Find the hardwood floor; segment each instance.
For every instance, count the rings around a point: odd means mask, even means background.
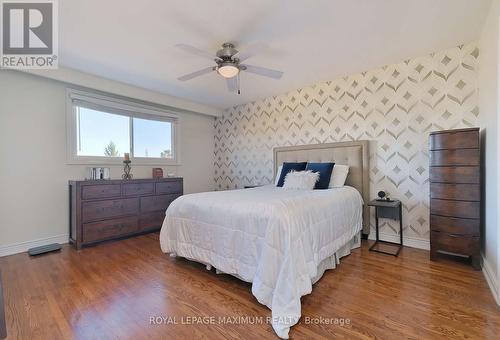
[[[62,251],[33,258],[23,254],[0,258],[0,263],[3,279],[8,339],[105,339],[176,338],[234,339],[277,338],[270,325],[264,321],[271,313],[265,306],[259,304],[251,294],[251,285],[227,275],[218,275],[199,264],[161,254],[157,233],[109,243],[78,251],[66,245]],[[468,339],[497,339],[500,331],[500,310],[495,303],[481,272],[477,272],[467,265],[446,260],[429,262],[429,252],[405,247],[397,258],[368,251],[368,244],[364,243],[362,247],[344,259],[336,270],[326,272],[324,276],[314,287],[312,294],[302,298],[302,320],[290,332],[291,338],[390,339],[441,339],[445,338]],[[166,317],[164,324],[151,324],[150,317]],[[328,322],[344,321],[343,325],[324,324]],[[236,324],[238,315],[245,322]],[[221,324],[219,317],[225,318],[226,324]],[[315,322],[306,324],[307,318]]]
[[[0,339],[4,339],[7,335],[6,330],[5,314],[4,307],[5,305],[3,299],[3,293],[1,271],[0,272]]]

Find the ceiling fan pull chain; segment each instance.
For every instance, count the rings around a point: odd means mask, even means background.
[[[241,94],[240,89],[240,73],[238,73],[237,78],[238,94],[239,95]]]

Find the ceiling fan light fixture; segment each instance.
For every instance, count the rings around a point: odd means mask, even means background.
[[[217,68],[217,72],[222,76],[225,78],[231,78],[236,76],[239,72],[239,68],[233,64],[231,63],[223,65],[222,65]]]

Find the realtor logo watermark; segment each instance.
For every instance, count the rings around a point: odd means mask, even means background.
[[[58,5],[57,0],[33,0],[29,1],[9,0],[0,0],[0,4],[1,32],[0,36],[1,42],[0,67],[12,69],[54,69],[58,67]]]

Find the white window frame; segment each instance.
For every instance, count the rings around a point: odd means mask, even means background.
[[[137,103],[108,96],[68,88],[66,91],[67,97],[66,119],[67,139],[67,160],[68,164],[109,165],[119,165],[123,164],[123,157],[89,156],[78,156],[77,149],[77,114],[75,108],[75,103],[81,103],[83,106],[129,117],[130,121],[130,157],[133,165],[160,165],[158,166],[180,165],[179,118],[175,113],[161,109],[157,107]],[[133,118],[149,119],[152,120],[170,122],[172,127],[172,158],[134,157],[133,124]]]

